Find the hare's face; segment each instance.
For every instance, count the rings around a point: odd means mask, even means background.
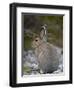
[[[35,37],[32,43],[32,47],[34,48],[38,47],[41,43],[41,40],[38,36],[36,39]]]
[[[33,48],[37,48],[39,46],[44,42],[45,42],[44,37],[46,37],[46,32],[47,31],[43,30],[39,33],[41,34],[35,37],[34,38],[33,43],[32,41],[32,46]]]

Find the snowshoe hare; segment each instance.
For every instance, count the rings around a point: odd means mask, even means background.
[[[42,30],[39,36],[35,37],[32,43],[32,47],[34,48],[35,52],[35,54],[39,63],[39,65],[40,69],[44,72],[42,73],[51,73],[58,69],[59,61],[59,59],[56,48],[54,48],[56,47],[44,40],[45,35],[43,30]]]

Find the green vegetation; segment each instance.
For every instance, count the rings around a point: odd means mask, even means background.
[[[25,49],[31,49],[31,46],[32,38],[30,38],[30,37],[26,35],[26,32],[25,34],[24,41],[24,45]]]
[[[23,67],[23,72],[30,73],[31,72],[31,68],[28,67],[28,66],[24,66],[26,67]]]

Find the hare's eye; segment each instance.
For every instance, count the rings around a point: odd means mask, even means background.
[[[39,40],[34,40],[37,42]]]

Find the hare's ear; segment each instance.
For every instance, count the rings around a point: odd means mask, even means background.
[[[45,30],[41,30],[40,34],[40,38],[43,39],[46,35],[46,31]]]

